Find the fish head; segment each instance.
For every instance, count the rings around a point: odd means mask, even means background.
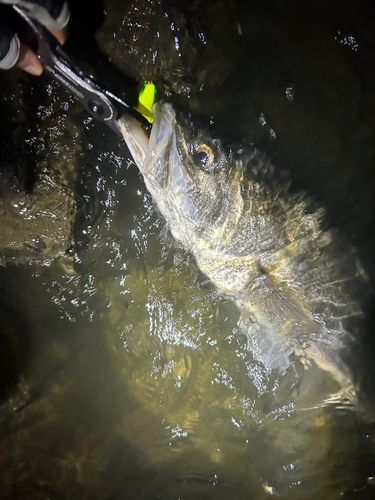
[[[224,152],[219,141],[213,139],[192,124],[187,118],[177,120],[176,114],[171,104],[160,102],[154,106],[154,121],[149,139],[138,124],[131,116],[123,117],[120,122],[122,132],[134,160],[142,174],[147,188],[169,225],[173,235],[182,242],[212,226],[212,221],[223,208],[221,202],[225,188],[220,179],[228,164],[228,157]]]

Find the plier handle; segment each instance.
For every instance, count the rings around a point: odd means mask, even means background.
[[[96,119],[105,123],[113,130],[122,137],[122,134],[118,125],[118,119],[122,114],[127,113],[131,115],[139,121],[142,125],[149,126],[148,120],[140,113],[121,99],[97,83],[92,75],[79,67],[65,51],[55,37],[51,34],[39,23],[35,20],[29,17],[23,10],[16,6],[12,7],[25,22],[31,30],[37,42],[37,54],[44,68],[44,71],[61,84],[67,91],[76,96],[90,114]]]

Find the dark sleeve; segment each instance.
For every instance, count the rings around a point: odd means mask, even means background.
[[[0,0],[0,3],[7,4],[16,5],[27,13],[31,17],[36,19],[48,28],[58,30],[63,28],[68,24],[70,13],[68,4],[66,0]]]
[[[18,59],[20,50],[20,43],[18,38],[16,34],[6,27],[0,24],[0,69],[9,69],[15,65]]]

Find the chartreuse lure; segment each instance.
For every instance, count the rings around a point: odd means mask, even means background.
[[[135,109],[138,111],[151,123],[153,122],[153,112],[152,107],[155,101],[156,95],[156,89],[154,83],[146,83],[143,88],[139,95],[138,103]]]

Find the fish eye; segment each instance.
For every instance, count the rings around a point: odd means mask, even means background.
[[[213,163],[214,159],[214,154],[212,150],[208,145],[205,144],[200,146],[197,150],[197,157],[196,155],[197,160],[202,166],[207,167],[211,165]]]
[[[197,158],[198,162],[202,165],[204,166],[207,162],[209,158],[208,154],[204,151],[202,151],[198,153]]]

